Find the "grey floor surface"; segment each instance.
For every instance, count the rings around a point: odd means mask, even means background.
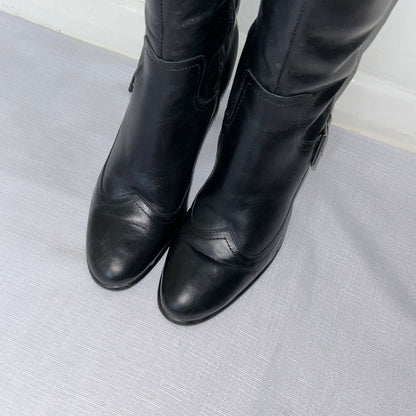
[[[85,260],[85,230],[90,197],[98,173],[109,150],[128,101],[127,86],[136,61],[102,50],[5,14],[0,16],[0,415],[144,416],[247,416],[364,416],[414,416],[416,412],[416,156],[334,127],[319,169],[310,173],[298,197],[286,241],[276,260],[258,282],[226,311],[206,323],[192,327],[178,327],[162,318],[156,305],[156,292],[163,259],[143,281],[128,291],[113,293],[100,288],[90,279]],[[198,162],[192,196],[210,172],[220,126],[220,116],[213,126]]]

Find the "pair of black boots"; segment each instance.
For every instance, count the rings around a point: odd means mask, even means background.
[[[294,198],[309,168],[315,165],[325,141],[333,104],[356,70],[362,52],[371,41],[391,11],[396,0],[339,0],[263,0],[256,20],[252,26],[237,70],[222,127],[214,169],[187,212],[187,199],[196,158],[231,76],[237,52],[238,34],[236,18],[239,0],[146,0],[146,42],[131,84],[132,97],[113,146],[99,177],[92,200],[87,233],[87,258],[92,277],[102,286],[109,289],[126,289],[143,278],[170,245],[158,293],[160,310],[170,320],[181,325],[201,322],[225,308],[261,274],[277,254],[286,232]]]

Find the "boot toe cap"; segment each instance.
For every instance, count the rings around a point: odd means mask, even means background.
[[[243,270],[220,263],[199,251],[186,241],[178,239],[172,245],[166,261],[159,288],[158,301],[161,312],[168,320],[178,324],[187,325],[199,323],[212,317],[226,306],[242,291],[246,278],[246,274]]]
[[[149,221],[145,224],[135,221],[128,221],[124,218],[101,213],[95,210],[90,217],[87,234],[87,262],[93,279],[100,285],[108,289],[122,289],[127,288],[137,282],[148,272],[165,250],[169,236],[170,231],[162,224]]]
[[[127,235],[113,237],[109,236],[101,239],[94,238],[89,242],[87,251],[88,265],[93,278],[99,284],[109,289],[119,289],[126,288],[137,282],[146,271],[153,259],[156,255],[152,249],[146,245],[146,239],[139,235],[135,235],[133,239],[126,236]]]

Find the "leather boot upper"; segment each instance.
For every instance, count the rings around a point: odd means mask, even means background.
[[[372,0],[364,2],[346,0],[331,2],[320,0],[263,0],[258,17],[250,31],[233,85],[220,136],[216,161],[213,171],[197,196],[180,232],[172,244],[166,262],[159,290],[159,302],[162,312],[173,322],[185,324],[200,322],[218,313],[246,289],[265,269],[277,253],[283,241],[294,199],[311,165],[315,164],[324,142],[333,104],[337,95],[352,77],[362,52],[378,31],[394,4],[394,0]]]
[[[234,0],[203,1],[151,0],[146,2],[146,37],[139,64],[134,77],[134,87],[130,102],[110,153],[99,177],[91,205],[87,234],[87,256],[90,270],[96,281],[107,288],[118,289],[130,286],[144,275],[161,255],[178,227],[187,208],[187,196],[197,155],[231,73],[237,49],[237,31],[235,20]]]

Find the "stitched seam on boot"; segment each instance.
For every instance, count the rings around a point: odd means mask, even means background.
[[[279,74],[276,82],[276,86],[273,93],[277,93],[279,90],[279,86],[280,82],[285,70],[288,63],[290,54],[292,50],[296,35],[297,35],[300,25],[302,19],[308,3],[308,0],[304,0],[304,1],[300,10],[297,21],[292,33],[288,50],[283,64]]]
[[[198,87],[193,98],[194,106],[197,111],[206,111],[213,102],[215,102],[216,96],[214,96],[207,101],[203,101],[199,98],[201,94],[200,93],[202,87],[202,83],[206,70],[207,62],[205,56],[201,55],[181,61],[166,61],[156,55],[150,43],[146,37],[145,39],[145,53],[154,64],[160,68],[167,71],[174,72],[185,71],[194,68],[198,68]],[[191,63],[195,61],[200,61],[186,66],[188,62]],[[183,67],[180,65],[186,65]]]
[[[289,220],[292,208],[292,205],[291,205],[282,224],[270,242],[258,253],[254,255],[246,254],[241,251],[234,237],[231,228],[227,227],[214,230],[208,230],[195,227],[193,223],[189,220],[187,225],[193,233],[195,233],[200,238],[208,240],[219,240],[224,239],[231,252],[242,262],[248,264],[254,264],[262,260],[267,257],[277,245],[276,242],[283,237],[282,232],[284,228]],[[236,249],[232,248],[226,236],[218,236],[220,233],[226,233],[231,239]],[[191,221],[193,213],[191,210]],[[214,237],[215,233],[217,236]]]
[[[249,266],[255,265],[253,264],[236,265],[220,259],[215,259],[205,253],[198,247],[196,247],[187,240],[179,236],[178,239],[182,241],[192,248],[191,249],[195,251],[199,254],[205,257],[212,262],[234,269],[239,270],[246,269],[248,265]]]
[[[178,213],[173,216],[171,215],[166,215],[158,213],[157,213],[150,207],[149,207],[143,199],[137,196],[137,200],[134,202],[135,206],[141,210],[144,214],[152,220],[156,221],[157,222],[167,224],[171,223],[175,221],[179,218],[180,211],[183,209],[182,204],[180,207],[177,211]],[[141,203],[146,206],[146,207],[151,212],[146,212],[146,210],[139,204]],[[167,218],[162,218],[165,217]]]
[[[245,70],[241,82],[241,84],[236,94],[237,98],[234,102],[234,106],[232,107],[230,111],[226,111],[224,118],[224,123],[227,125],[231,124],[234,118],[234,116],[237,111],[237,110],[241,103],[243,97],[245,93],[246,85],[246,79],[248,75],[248,70]]]
[[[164,55],[163,51],[164,45],[164,7],[163,0],[160,0],[160,5],[161,23],[161,40],[160,42],[161,54],[162,59]]]
[[[206,105],[218,99],[220,94],[219,88],[219,84],[223,76],[223,72],[224,68],[219,68],[219,72],[217,90],[213,96],[207,99],[202,99],[200,92],[201,91],[207,69],[214,60],[218,58],[220,63],[221,57],[225,62],[227,59],[226,53],[225,51],[227,42],[232,42],[234,31],[236,17],[233,2],[235,0],[231,0],[229,3],[228,27],[225,33],[225,36],[220,46],[213,56],[212,56],[210,61],[205,60],[205,64],[201,78],[200,86],[199,86],[197,99],[201,104]]]
[[[302,94],[298,96],[291,96],[283,97],[276,96],[275,98],[276,100],[283,99],[288,98],[286,99],[296,100],[296,102],[288,103],[281,103],[275,102],[270,99],[260,90],[258,85],[250,81],[247,81],[248,76],[249,76],[256,80],[249,69],[246,69],[243,78],[241,87],[237,94],[240,94],[239,98],[237,99],[235,108],[224,118],[224,124],[228,125],[232,124],[241,105],[244,100],[245,95],[247,91],[248,87],[251,87],[256,95],[264,101],[276,107],[280,107],[284,108],[291,107],[295,107],[299,105],[304,100],[308,97],[308,104],[307,109],[309,112],[311,94]],[[302,117],[297,121],[296,126],[298,127],[304,119],[306,109],[304,109],[302,113]]]
[[[217,237],[213,237],[205,235],[205,233],[200,230],[195,228],[193,225],[189,224],[188,225],[193,233],[197,235],[200,238],[204,240],[214,241],[219,240],[224,240],[232,254],[239,260],[243,263],[247,265],[253,265],[261,261],[269,255],[275,247],[280,244],[276,243],[279,239],[283,238],[282,231],[285,226],[290,214],[290,209],[281,227],[272,240],[261,252],[256,255],[249,255],[242,253],[238,246],[232,237],[231,229],[226,233],[230,236],[235,246],[235,249],[231,246],[226,236]],[[185,232],[180,233],[185,235]],[[213,233],[215,231],[210,231]]]

